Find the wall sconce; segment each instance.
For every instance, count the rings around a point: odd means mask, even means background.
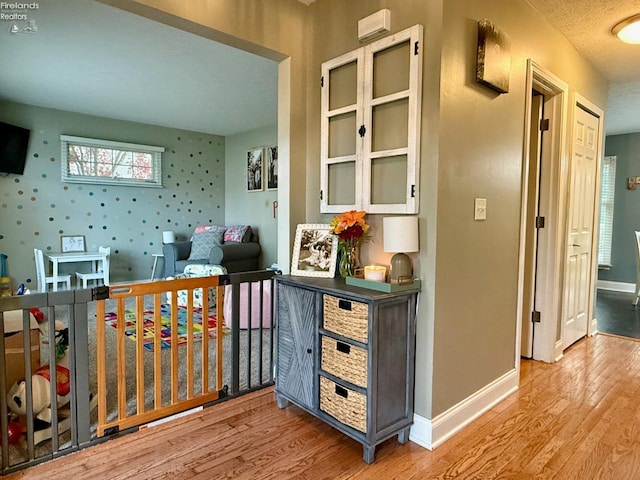
[[[611,29],[611,33],[619,38],[623,42],[631,44],[640,44],[640,14],[637,14],[621,21]]]

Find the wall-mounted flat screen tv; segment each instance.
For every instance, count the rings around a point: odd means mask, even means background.
[[[30,130],[17,126],[6,123],[0,122],[0,172],[17,174],[22,175],[24,171],[30,134]]]

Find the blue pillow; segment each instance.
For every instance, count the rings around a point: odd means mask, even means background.
[[[224,228],[217,229],[199,233],[193,233],[192,242],[190,254],[188,260],[192,261],[197,260],[208,260],[210,251],[213,246],[222,244],[225,230]]]

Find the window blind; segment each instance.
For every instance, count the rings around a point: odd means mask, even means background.
[[[599,235],[598,266],[611,267],[611,262],[612,238],[613,228],[615,188],[616,156],[607,156],[603,158],[602,169],[601,191],[600,214]]]

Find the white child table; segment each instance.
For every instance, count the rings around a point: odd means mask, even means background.
[[[99,271],[101,268],[104,274],[103,279],[104,285],[109,286],[109,272],[103,267],[109,254],[96,251],[94,252],[67,252],[63,253],[57,252],[50,252],[45,254],[52,263],[52,275],[57,278],[59,270],[59,263],[68,263],[93,262],[93,271]],[[54,291],[58,290],[55,282],[53,286]]]

